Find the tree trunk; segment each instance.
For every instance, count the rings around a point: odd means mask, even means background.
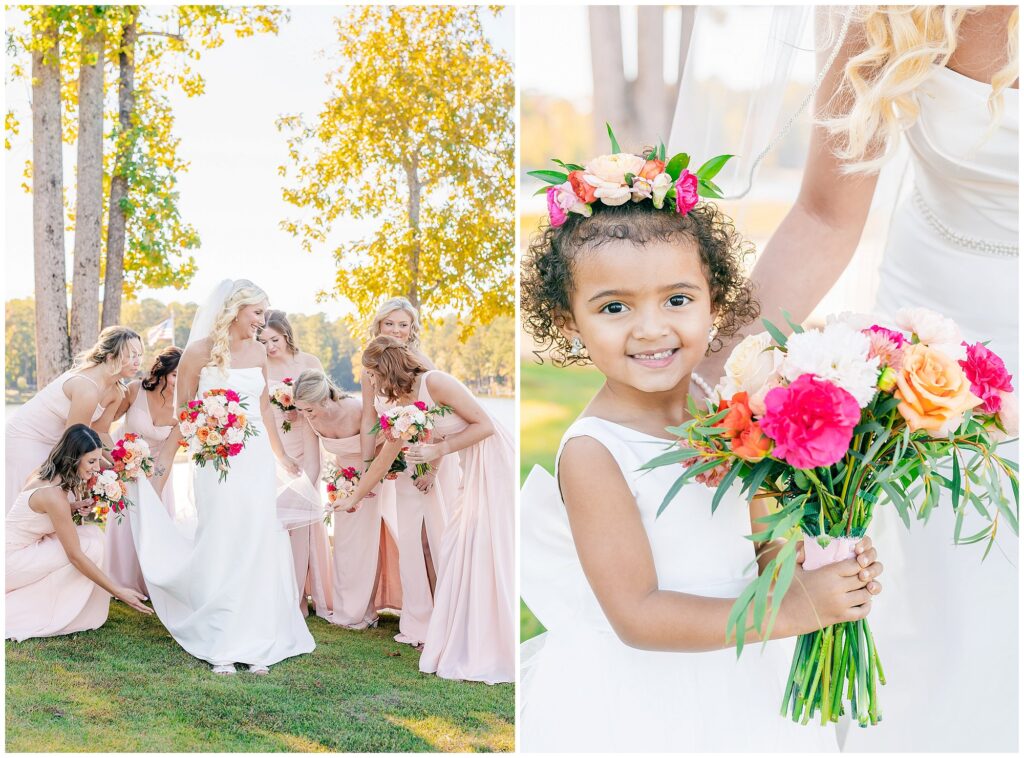
[[[628,150],[622,135],[634,134],[627,84],[624,73],[620,13],[619,6],[589,6],[588,11],[593,87],[593,104],[594,154],[610,152],[605,123],[610,123],[620,140],[621,148]]]
[[[633,111],[636,115],[636,135],[645,143],[634,147],[655,146],[658,139],[667,140],[670,126],[669,105],[665,97],[664,70],[664,46],[663,42],[664,10],[662,6],[641,5],[637,7],[638,19],[638,69],[636,85],[633,89],[634,99]]]
[[[103,198],[103,134],[104,36],[102,31],[95,31],[84,40],[79,76],[79,121],[77,155],[77,178],[76,215],[73,254],[71,318],[71,350],[76,354],[93,344],[99,331],[99,280]]]
[[[69,367],[71,362],[65,271],[61,114],[58,30],[55,25],[43,33],[47,43],[45,51],[32,51],[32,142],[33,178],[32,182],[36,357],[38,387],[43,387]]]
[[[126,219],[123,205],[128,193],[128,186],[125,174],[133,152],[135,141],[132,132],[131,116],[134,109],[134,58],[137,35],[136,17],[138,12],[136,8],[123,28],[119,64],[118,108],[119,118],[118,141],[110,192],[102,324],[103,328],[119,324],[122,299],[124,251],[126,244]]]
[[[418,310],[420,306],[418,282],[419,277],[420,237],[419,229],[421,185],[418,175],[418,157],[414,154],[410,160],[405,163],[409,193],[409,207],[408,207],[410,227],[412,231],[412,242],[409,252],[408,264],[411,277],[407,297],[412,305]]]

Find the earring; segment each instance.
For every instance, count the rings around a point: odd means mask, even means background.
[[[584,348],[584,346],[582,342],[578,336],[574,336],[571,342],[570,347],[570,355],[575,357],[579,356]]]
[[[708,344],[712,343],[717,335],[718,329],[715,325],[709,329],[708,336]]]

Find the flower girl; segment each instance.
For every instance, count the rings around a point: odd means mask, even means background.
[[[792,643],[768,642],[737,659],[725,629],[732,603],[758,570],[753,544],[745,538],[768,508],[763,500],[725,502],[712,517],[710,488],[686,485],[659,518],[657,511],[679,471],[668,468],[638,471],[674,439],[664,428],[684,422],[690,382],[703,383],[692,371],[720,336],[729,336],[759,314],[742,262],[749,249],[726,216],[700,197],[716,197],[712,160],[691,174],[685,156],[666,161],[663,147],[638,156],[621,152],[613,141],[614,154],[595,158],[584,167],[562,164],[568,173],[538,172],[553,185],[547,190],[550,224],[532,243],[522,275],[524,325],[558,365],[593,363],[606,381],[564,435],[555,462],[556,479],[537,466],[522,489],[522,596],[548,632],[524,644],[522,658],[521,746],[525,751],[835,751],[834,730],[797,726],[775,712],[789,665]],[[798,567],[793,590],[785,595],[771,638],[791,637],[837,621],[862,618],[868,614],[882,568],[867,538],[858,544],[856,558],[811,572]]]

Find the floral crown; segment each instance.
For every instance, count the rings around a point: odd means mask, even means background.
[[[589,217],[593,214],[592,204],[599,199],[604,205],[615,206],[650,199],[656,209],[662,209],[667,199],[676,213],[684,215],[694,208],[702,198],[722,198],[722,190],[711,181],[734,155],[720,155],[706,161],[694,174],[687,170],[691,156],[680,152],[666,162],[666,150],[663,142],[641,155],[622,152],[610,125],[606,125],[611,144],[611,154],[596,157],[583,166],[565,163],[557,158],[552,161],[566,171],[548,170],[531,171],[527,174],[549,184],[535,194],[546,193],[551,226],[558,227],[565,223],[570,212]]]

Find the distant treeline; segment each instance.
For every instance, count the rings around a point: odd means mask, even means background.
[[[507,317],[499,317],[486,326],[479,326],[465,342],[460,342],[457,318],[447,315],[438,323],[425,326],[421,339],[423,351],[437,366],[460,379],[475,393],[485,395],[512,395],[515,387],[515,360],[513,320]],[[298,346],[319,358],[334,382],[346,390],[358,389],[358,354],[367,339],[363,335],[353,337],[343,319],[329,320],[321,313],[311,315],[289,314]],[[21,401],[36,390],[36,363],[34,328],[34,302],[31,297],[6,301],[5,376],[8,401]],[[143,335],[145,352],[142,370],[148,369],[154,355],[169,344],[165,339],[151,346],[145,343],[145,332],[173,314],[175,344],[185,346],[196,307],[195,303],[162,303],[154,298],[124,303],[122,310],[122,323]]]

